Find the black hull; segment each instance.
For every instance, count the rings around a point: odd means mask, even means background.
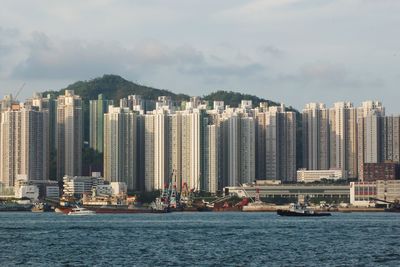
[[[294,212],[287,210],[277,210],[277,214],[281,216],[285,216],[302,217],[316,217],[331,216],[331,213],[316,213],[318,212],[312,213],[302,213]]]
[[[387,212],[393,212],[400,213],[400,208],[388,208],[383,211]]]
[[[151,208],[150,211],[150,213],[170,213],[171,211],[171,209],[170,208],[166,208],[162,210],[155,209]]]

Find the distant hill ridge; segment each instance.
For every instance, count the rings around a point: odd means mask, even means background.
[[[190,96],[185,94],[177,94],[165,89],[158,89],[138,84],[127,80],[117,75],[106,74],[100,77],[85,81],[79,81],[67,86],[67,87],[58,91],[47,91],[43,93],[52,93],[56,96],[64,93],[65,90],[74,90],[77,95],[81,96],[84,101],[92,100],[97,98],[99,94],[103,94],[105,99],[114,100],[115,103],[119,103],[119,99],[126,97],[129,95],[140,95],[145,99],[149,99],[156,100],[158,96],[169,96],[174,100],[178,102],[190,100]],[[220,90],[209,94],[201,96],[204,100],[211,101],[224,101],[224,104],[234,107],[238,106],[242,100],[252,100],[254,106],[258,106],[260,102],[268,102],[269,105],[274,106],[279,105],[279,103],[252,95],[229,91],[222,91]]]

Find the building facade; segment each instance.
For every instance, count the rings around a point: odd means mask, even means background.
[[[57,156],[57,177],[60,181],[65,175],[72,176],[81,175],[82,169],[83,130],[83,118],[82,99],[71,90],[66,90],[64,95],[59,96],[57,99],[57,117],[56,134],[57,138],[56,142]]]
[[[137,166],[136,162],[137,152],[137,129],[136,125],[137,121],[136,114],[127,108],[114,107],[110,106],[107,113],[104,116],[104,178],[110,182],[125,182],[129,190],[138,190]]]
[[[0,135],[0,180],[3,186],[10,187],[14,186],[18,175],[22,175],[26,176],[28,180],[47,180],[49,176],[49,160],[48,112],[40,111],[34,107],[15,104],[6,111],[1,112]]]
[[[90,147],[99,153],[103,153],[104,137],[104,114],[108,112],[108,107],[113,105],[113,101],[104,99],[103,94],[99,94],[97,100],[89,100],[89,136],[90,134],[89,141]]]
[[[324,104],[318,103],[311,103],[306,105],[306,106],[302,113],[302,125],[303,147],[303,167],[309,170],[328,170],[329,168],[330,157],[329,148],[329,133],[330,129],[329,124],[329,111]]]

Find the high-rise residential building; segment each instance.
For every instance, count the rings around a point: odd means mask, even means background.
[[[239,177],[240,173],[240,119],[238,113],[225,113],[221,123],[221,131],[223,131],[222,142],[222,149],[221,153],[223,153],[223,171],[222,178],[223,182],[223,186],[236,186],[241,182]]]
[[[378,114],[382,116],[386,115],[385,114],[385,109],[380,101],[363,101],[361,107],[358,108],[358,113],[360,117],[366,117],[371,114]]]
[[[35,94],[33,98],[31,100],[31,105],[38,108],[40,112],[41,111],[48,112],[48,116],[49,134],[48,133],[49,139],[49,147],[50,153],[55,153],[56,149],[56,143],[55,145],[56,135],[56,122],[57,106],[57,102],[53,95],[51,94],[47,94],[45,98],[39,93],[40,94]]]
[[[113,105],[113,101],[104,99],[103,95],[99,94],[97,100],[90,100],[89,103],[90,107],[89,112],[90,121],[89,122],[89,131],[90,135],[89,142],[91,148],[100,153],[103,153],[104,137],[104,114],[108,112],[108,107]]]
[[[173,104],[172,100],[170,96],[159,96],[156,103],[156,110],[162,109],[167,110],[172,110],[173,106]]]
[[[110,106],[107,113],[104,116],[104,175],[105,179],[111,182],[125,182],[127,186],[128,190],[138,190],[137,171],[136,156],[137,158],[137,121],[136,114],[128,108],[114,107]]]
[[[219,129],[217,125],[207,125],[205,130],[204,159],[204,179],[205,183],[204,190],[208,192],[215,193],[218,191],[219,167],[219,158],[218,154],[219,150],[219,136],[218,129]]]
[[[145,119],[144,112],[140,111],[136,116],[136,124],[137,128],[136,135],[137,150],[136,159],[136,163],[137,167],[136,168],[138,180],[137,178],[137,187],[139,191],[144,191],[145,189],[145,152],[146,148],[145,143]]]
[[[224,109],[224,101],[213,101],[213,110],[217,112],[218,113],[222,113]]]
[[[400,116],[388,116],[383,118],[383,149],[382,147],[383,160],[386,161],[400,162]]]
[[[5,111],[9,109],[10,107],[11,109],[12,104],[18,104],[17,101],[14,100],[11,94],[9,95],[5,95],[3,99],[1,100],[0,101],[0,111]]]
[[[155,166],[154,162],[155,156],[155,148],[154,144],[155,132],[155,114],[145,114],[144,117],[144,131],[145,145],[144,156],[145,160],[144,164],[145,168],[144,169],[145,173],[144,177],[145,191],[150,192],[155,190]]]
[[[353,178],[358,176],[357,137],[357,108],[353,107],[353,104],[349,102],[337,102],[329,111],[330,133],[330,169],[341,169],[345,177]]]
[[[383,158],[383,144],[384,140],[383,129],[383,118],[385,114],[385,110],[381,102],[375,101],[364,101],[361,107],[358,108],[357,130],[358,138],[358,176],[361,180],[363,177],[363,163],[378,163],[382,162]]]
[[[64,95],[59,96],[57,100],[57,117],[56,134],[57,138],[56,142],[57,156],[57,177],[60,181],[65,175],[72,176],[77,176],[81,175],[82,169],[82,159],[83,137],[83,121],[82,100],[79,95],[75,95],[73,90],[66,90]]]
[[[167,155],[168,161],[168,173],[169,173],[173,183],[177,188],[177,190],[181,190],[182,182],[182,112],[177,112],[173,114],[168,114],[168,131],[167,135],[168,135],[167,139],[168,149]]]
[[[302,113],[302,126],[303,148],[303,167],[309,170],[329,170],[329,164],[329,111],[324,104],[318,103],[311,103],[306,105],[306,106]]]
[[[146,101],[139,95],[130,95],[126,98],[124,98],[120,99],[120,107],[126,107],[132,110],[136,111],[145,110],[146,106],[145,103]]]
[[[256,131],[255,136],[256,140],[255,141],[256,144],[255,149],[255,178],[260,180],[264,180],[266,176],[265,167],[266,145],[265,141],[266,141],[265,131],[266,129],[266,116],[264,110],[257,110],[255,114],[255,125],[256,123],[255,130]]]
[[[154,111],[154,189],[159,190],[164,188],[165,184],[169,184],[170,174],[168,168],[168,133],[167,135],[168,127],[168,119],[167,121],[168,114],[168,110],[160,108]]]
[[[222,186],[236,186],[243,183],[253,182],[255,178],[255,140],[256,136],[255,119],[247,114],[245,109],[238,108],[238,109],[229,108],[222,114],[220,123],[219,124],[221,133],[220,136],[220,147],[219,152],[222,156],[219,156],[220,166],[220,174]]]
[[[183,111],[182,115],[182,183],[186,183],[189,189],[200,190],[204,190],[205,185],[204,176],[204,146],[205,130],[208,123],[205,110],[199,109],[191,109]]]
[[[255,119],[252,117],[247,117],[245,116],[240,118],[240,138],[239,142],[240,144],[240,153],[239,151],[240,159],[240,183],[250,183],[255,181],[255,158],[256,160],[255,153]]]
[[[280,180],[286,182],[296,180],[296,114],[293,112],[288,112],[283,105],[279,107],[270,107],[266,113],[266,154],[265,158],[266,162],[266,179]]]
[[[30,180],[47,180],[49,174],[48,155],[49,151],[48,140],[48,111],[39,111],[38,109],[28,105],[26,106],[14,104],[1,114],[0,135],[0,180],[3,186],[8,187],[14,186],[18,174],[26,177]]]

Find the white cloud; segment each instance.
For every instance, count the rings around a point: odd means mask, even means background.
[[[126,0],[72,1],[56,1],[44,0],[19,2],[3,0],[0,12],[0,87],[18,87],[22,82],[27,81],[26,90],[56,86],[82,79],[89,79],[107,73],[119,74],[129,79],[151,85],[196,95],[215,89],[240,90],[244,88],[251,93],[301,107],[306,99],[318,98],[328,102],[339,97],[361,100],[369,96],[381,99],[400,111],[396,101],[400,78],[398,74],[400,38],[398,33],[400,1],[392,0],[375,1],[371,0],[338,1],[314,0],[224,0],[218,1],[196,0],[191,1],[173,0],[130,1]]]

